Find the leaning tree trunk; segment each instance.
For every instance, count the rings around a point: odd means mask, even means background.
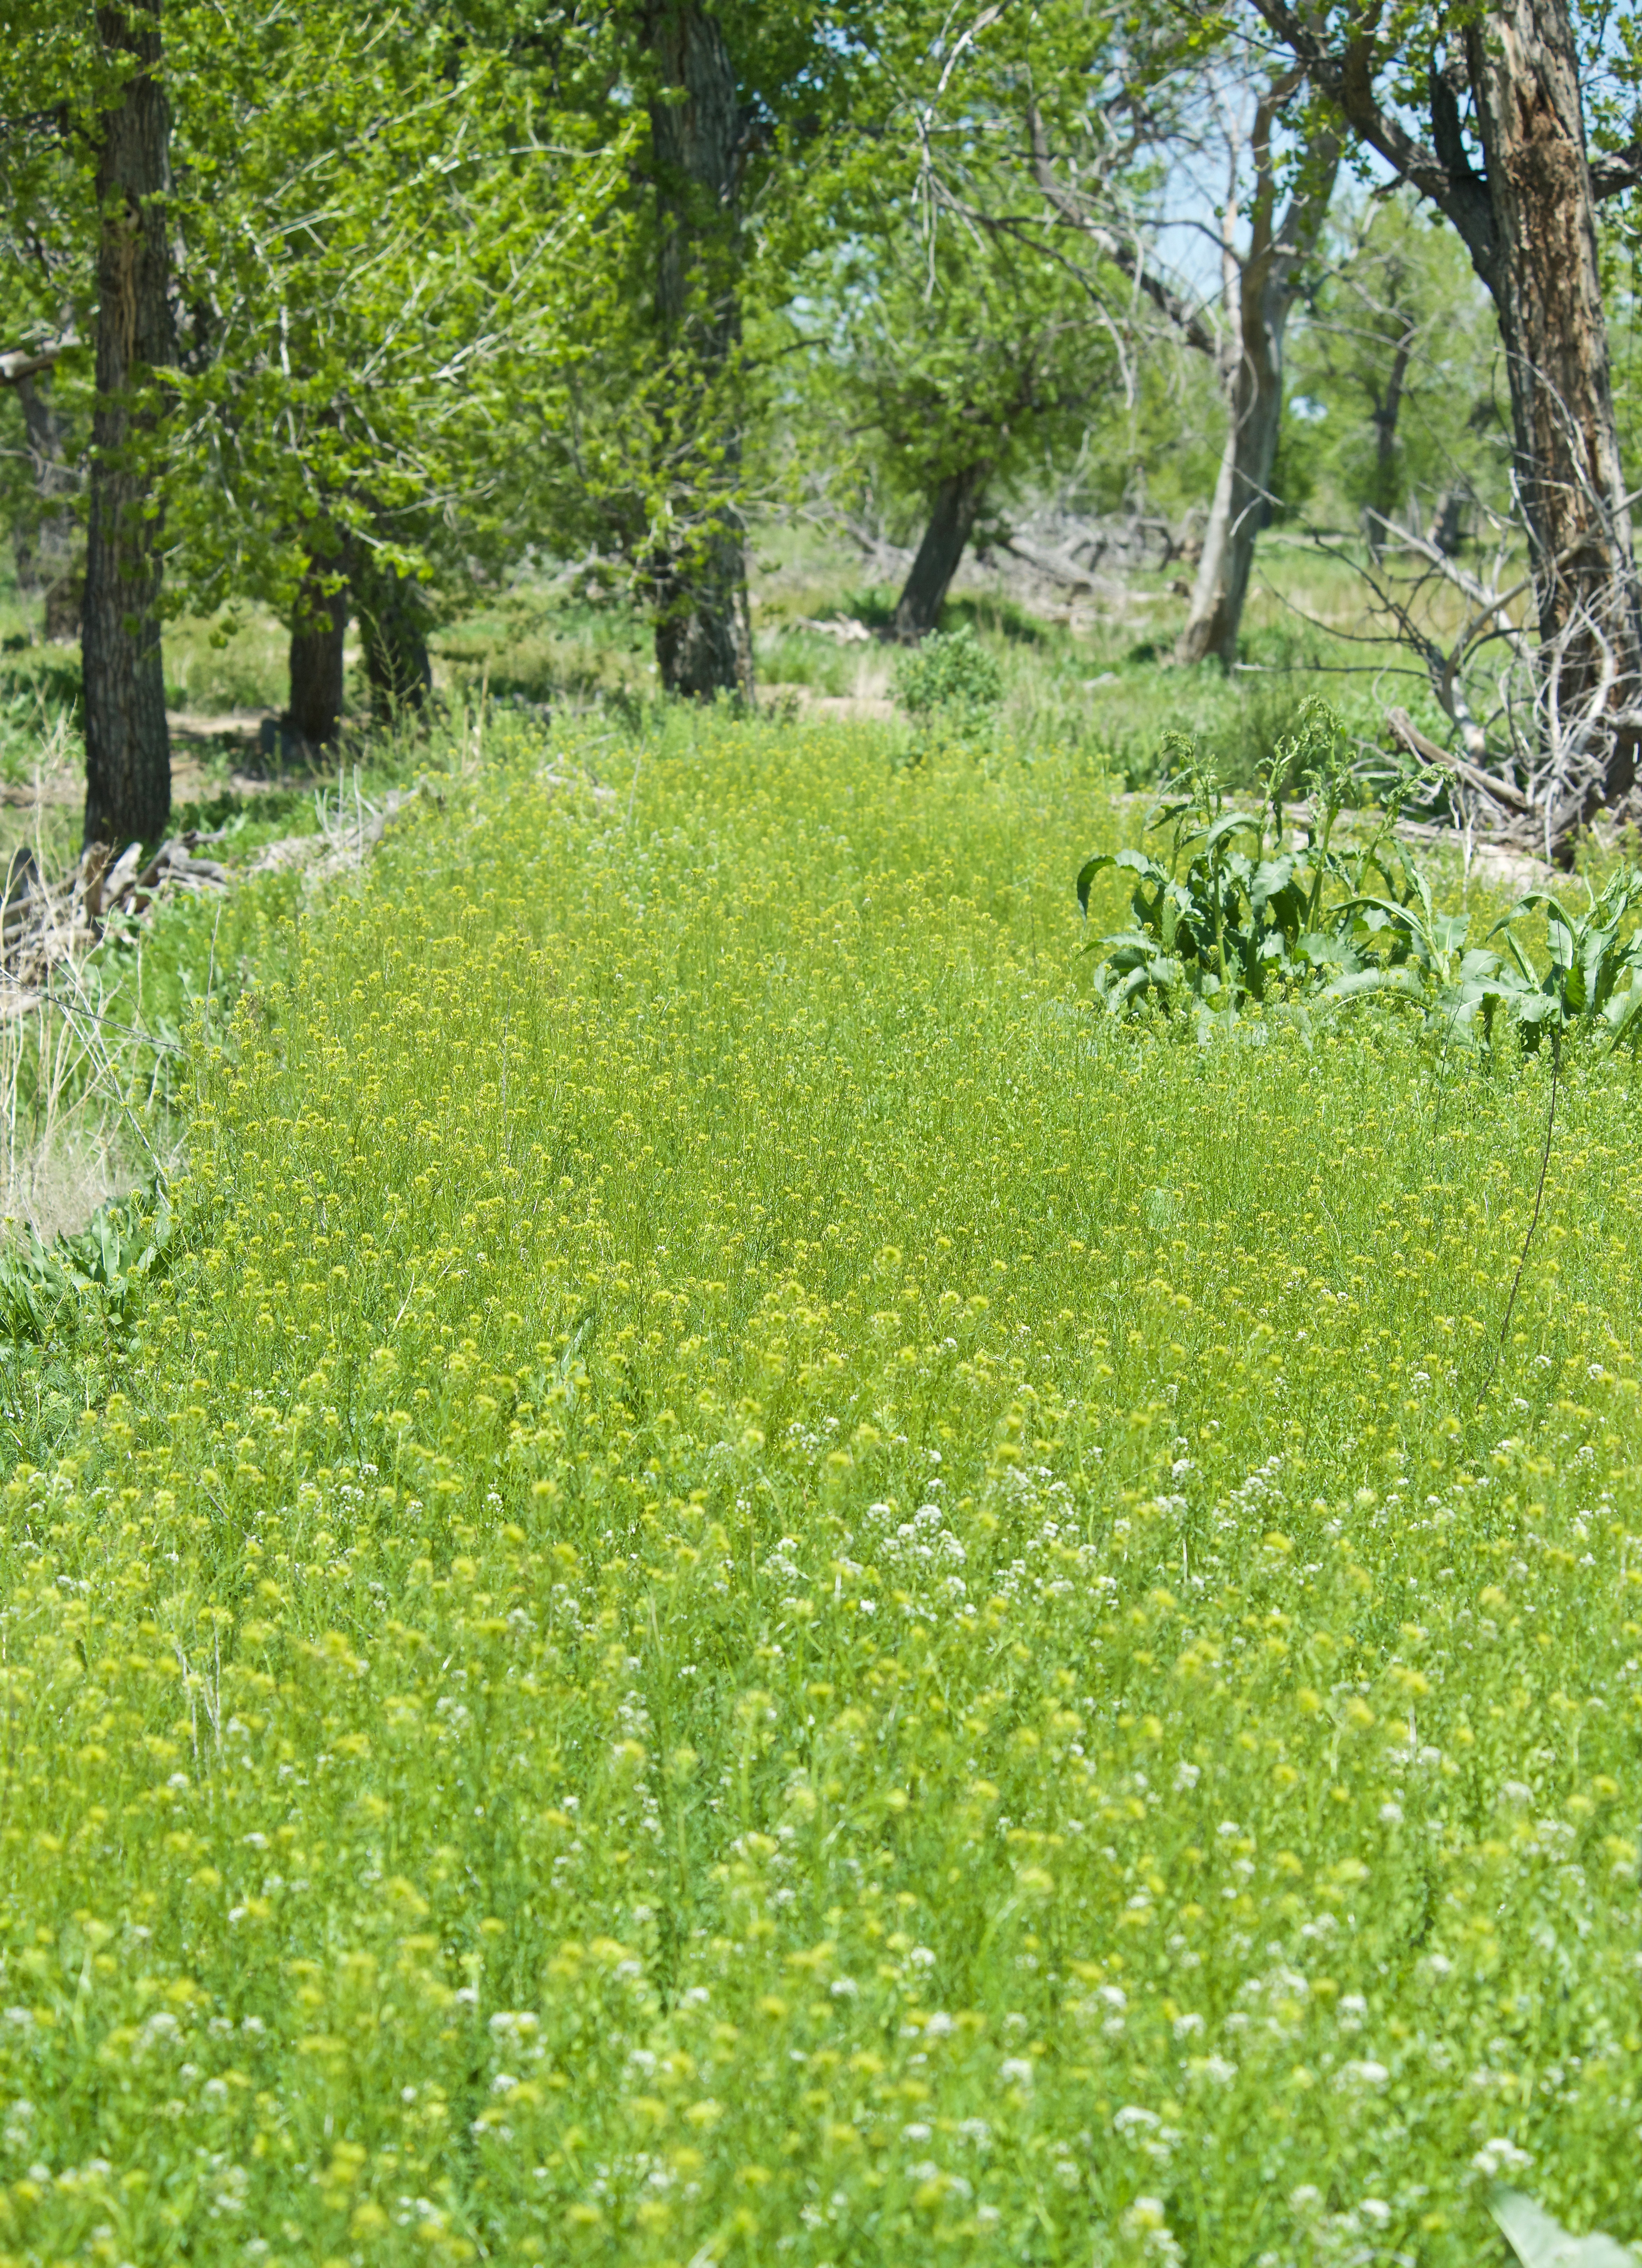
[[[315,556],[310,562],[293,614],[289,659],[290,695],[287,721],[291,732],[312,749],[323,748],[335,740],[342,717],[348,593],[342,563],[337,559]]]
[[[649,106],[658,225],[657,313],[661,340],[673,363],[670,394],[664,406],[661,451],[668,486],[685,494],[674,525],[683,527],[652,556],[658,669],[663,689],[700,699],[738,688],[751,699],[753,678],[743,528],[733,495],[740,468],[740,434],[724,390],[740,341],[736,214],[742,133],[733,64],[719,25],[696,0],[663,0],[647,18],[647,37],[659,91]]]
[[[1642,684],[1642,624],[1616,418],[1597,253],[1595,205],[1585,141],[1577,49],[1565,0],[1505,0],[1466,31],[1466,58],[1485,157],[1493,238],[1491,262],[1477,262],[1498,307],[1511,394],[1518,485],[1533,544],[1541,664],[1539,762],[1529,789],[1553,849],[1602,807],[1622,803],[1636,784]]]
[[[133,394],[172,358],[173,338],[165,202],[168,183],[168,108],[160,79],[162,52],[159,0],[126,0],[97,11],[98,33],[107,56],[135,62],[118,105],[102,116],[95,184],[102,218],[97,261],[98,318],[83,643],[86,754],[85,841],[120,843],[163,835],[170,810],[170,750],[165,705],[159,615],[162,573],[158,522],[142,454],[155,414]]]
[[[1192,665],[1214,657],[1227,669],[1233,664],[1258,534],[1270,503],[1283,408],[1283,346],[1287,320],[1299,293],[1299,268],[1313,250],[1326,216],[1339,158],[1339,142],[1326,132],[1314,143],[1280,225],[1275,225],[1276,174],[1270,144],[1273,124],[1297,85],[1292,73],[1276,83],[1260,100],[1251,143],[1255,180],[1248,248],[1241,256],[1234,251],[1236,156],[1233,159],[1233,191],[1224,213],[1223,252],[1228,333],[1221,368],[1227,408],[1227,433],[1187,622],[1176,646],[1176,659]]]
[[[938,487],[925,530],[895,608],[895,629],[897,637],[909,643],[920,640],[936,627],[949,587],[982,509],[991,466],[981,462],[946,476]]]
[[[1280,351],[1270,324],[1258,317],[1249,329],[1249,343],[1236,363],[1228,393],[1228,431],[1206,527],[1187,622],[1177,644],[1176,659],[1194,665],[1213,657],[1228,669],[1234,661],[1259,529],[1266,512],[1281,425],[1282,376]]]

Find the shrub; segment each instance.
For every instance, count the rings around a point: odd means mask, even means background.
[[[895,697],[926,740],[953,740],[963,742],[983,738],[994,724],[1004,694],[1003,671],[996,657],[982,644],[970,627],[965,624],[951,633],[931,632],[918,646],[906,650],[897,659],[895,674]]]

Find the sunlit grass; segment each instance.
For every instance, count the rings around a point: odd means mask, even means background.
[[[883,737],[674,718],[644,746],[587,738],[461,781],[243,1004],[230,1045],[199,1051],[180,1263],[119,1355],[121,1388],[7,1484],[0,1600],[0,2260],[793,2262],[1471,2262],[1486,2256],[1489,2168],[1510,2167],[1568,2223],[1637,2237],[1642,1533],[1636,1460],[1634,1102],[1629,1063],[1568,1059],[1540,1230],[1502,1353],[1498,1336],[1541,1160],[1549,1064],[1442,1063],[1395,1022],[1304,1033],[1277,1017],[1216,1048],[1095,1023],[1071,887],[1080,858],[1121,835],[1093,762],[1055,755],[895,770]]]

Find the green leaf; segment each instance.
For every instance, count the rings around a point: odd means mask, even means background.
[[[1605,2235],[1594,2234],[1579,2238],[1565,2230],[1543,2208],[1521,2193],[1503,2187],[1495,2191],[1490,2202],[1493,2218],[1524,2268],[1637,2268],[1637,2257],[1631,2250]]]
[[[1111,854],[1099,854],[1087,860],[1079,872],[1076,883],[1076,890],[1080,909],[1086,920],[1088,911],[1088,901],[1093,880],[1099,873],[1116,865],[1116,861]]]
[[[1203,838],[1203,846],[1205,851],[1212,850],[1224,837],[1241,830],[1258,835],[1260,831],[1258,822],[1248,815],[1239,813],[1227,813],[1211,825]]]
[[[1640,1033],[1632,1027],[1637,1026],[1638,1015],[1642,1011],[1642,983],[1633,980],[1631,988],[1624,993],[1616,992],[1603,1005],[1601,1012],[1612,1029],[1612,1045],[1616,1048],[1628,1034],[1634,1043]]]

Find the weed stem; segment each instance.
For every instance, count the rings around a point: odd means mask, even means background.
[[[1494,1359],[1477,1395],[1476,1407],[1479,1408],[1496,1374],[1504,1353],[1508,1331],[1531,1243],[1540,1218],[1547,1179],[1560,1075],[1561,1031],[1559,1024],[1552,1027],[1552,1078],[1542,1159],[1534,1208],[1507,1300]]]

